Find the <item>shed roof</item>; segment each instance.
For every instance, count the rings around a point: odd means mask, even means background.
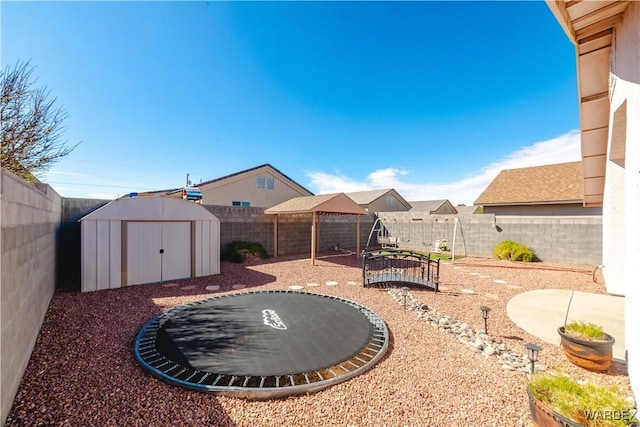
[[[367,215],[367,211],[362,208],[353,200],[343,193],[336,193],[322,195],[297,197],[265,210],[265,214],[282,214],[305,213],[309,213],[313,212],[322,213],[351,214],[356,215]]]
[[[583,184],[582,165],[580,161],[573,162],[506,170],[501,171],[473,204],[478,205],[501,205],[555,203],[581,203],[583,198]]]
[[[147,220],[166,221],[170,220],[181,221],[191,221],[195,220],[214,221],[219,221],[217,217],[200,205],[191,202],[169,197],[158,196],[150,197],[117,199],[103,206],[80,219],[79,221],[88,220]]]

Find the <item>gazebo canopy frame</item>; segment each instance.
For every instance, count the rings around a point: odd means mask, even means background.
[[[336,193],[324,195],[297,197],[265,210],[265,214],[274,215],[274,256],[278,257],[278,219],[279,215],[288,215],[312,213],[311,241],[311,264],[315,265],[319,239],[319,216],[323,214],[328,215],[342,214],[343,215],[357,215],[356,248],[356,252],[360,254],[360,215],[368,215],[367,211],[343,193]]]

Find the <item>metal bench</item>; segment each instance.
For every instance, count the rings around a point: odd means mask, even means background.
[[[369,287],[373,285],[386,286],[397,284],[409,284],[427,287],[438,292],[440,259],[431,259],[429,255],[425,255],[415,252],[390,249],[384,249],[367,252],[363,252],[362,261],[363,287]]]

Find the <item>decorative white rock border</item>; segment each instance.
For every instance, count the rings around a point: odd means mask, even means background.
[[[454,335],[459,341],[469,347],[473,352],[482,353],[486,358],[491,358],[501,365],[504,370],[513,371],[518,371],[524,374],[531,374],[530,363],[527,356],[508,348],[501,338],[496,338],[476,330],[466,323],[459,321],[441,313],[437,309],[425,305],[409,292],[406,298],[406,309],[415,312],[419,318],[438,330]],[[399,288],[389,288],[388,293],[391,298],[401,305],[405,306],[405,298]],[[536,362],[535,371],[543,371],[547,368],[540,362]]]

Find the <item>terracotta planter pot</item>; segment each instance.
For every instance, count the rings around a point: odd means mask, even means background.
[[[555,412],[548,406],[534,397],[528,389],[527,391],[531,415],[534,427],[583,427],[582,425],[567,418]]]
[[[606,339],[602,341],[593,341],[580,339],[566,334],[564,327],[559,327],[558,332],[561,338],[561,346],[567,357],[571,362],[590,371],[601,372],[607,371],[611,365],[612,357],[612,349],[615,339],[610,335],[606,334]]]

